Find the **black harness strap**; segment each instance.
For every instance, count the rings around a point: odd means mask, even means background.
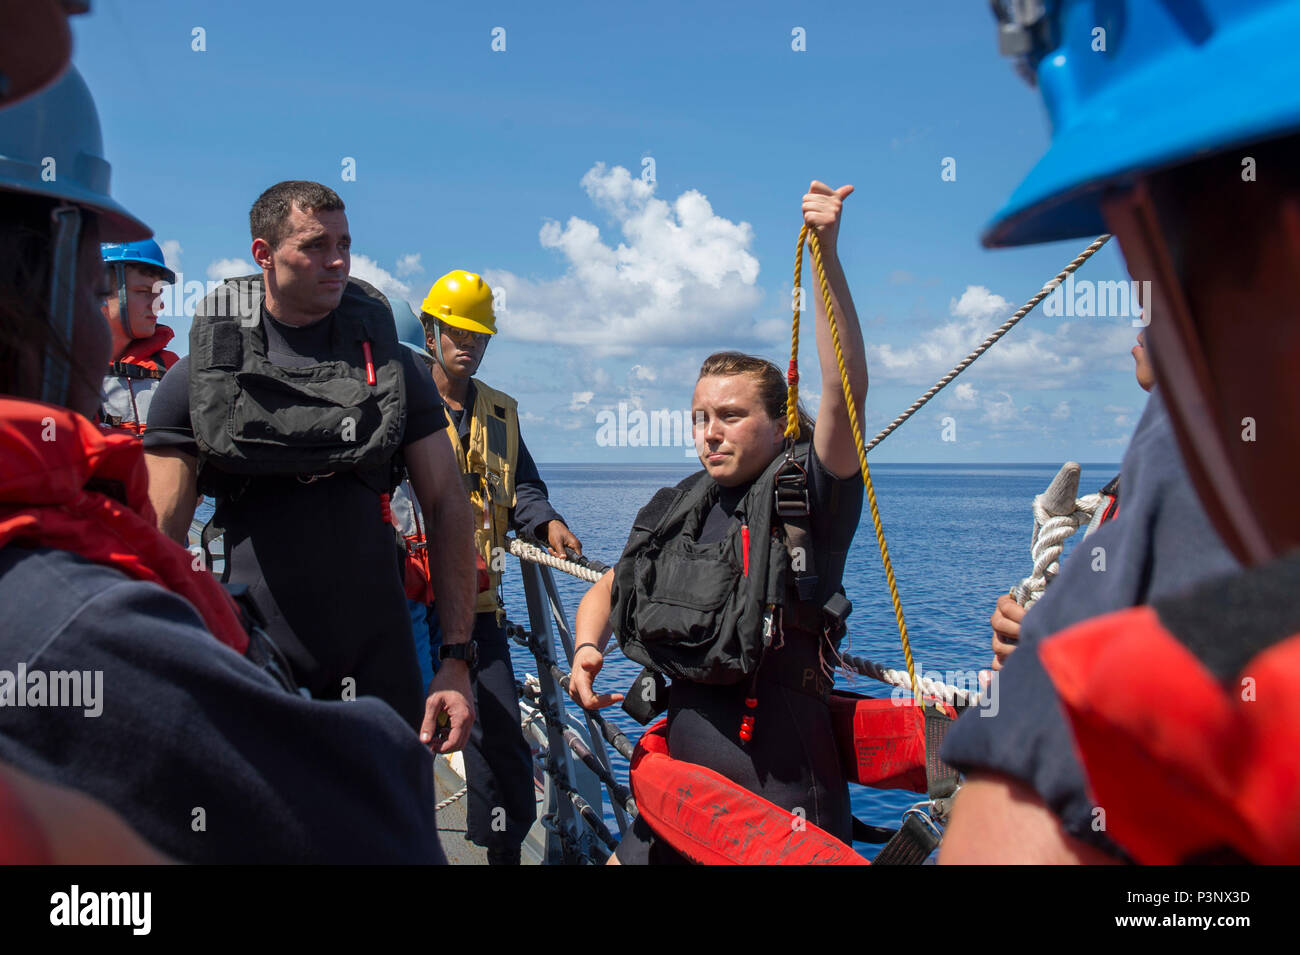
[[[814,601],[817,595],[819,584],[813,550],[813,539],[810,521],[811,513],[806,466],[795,457],[794,447],[786,450],[786,458],[775,477],[775,510],[784,527],[795,587],[800,601]],[[804,447],[804,459],[811,444],[806,443]]]
[[[922,865],[939,844],[940,838],[934,831],[918,819],[916,813],[907,813],[899,829],[875,858],[873,865]]]

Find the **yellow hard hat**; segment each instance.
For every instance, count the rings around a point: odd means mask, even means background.
[[[432,286],[422,304],[422,312],[439,321],[458,328],[494,335],[496,330],[492,290],[478,274],[464,271],[452,271],[438,279]]]

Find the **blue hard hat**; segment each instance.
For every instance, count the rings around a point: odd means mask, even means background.
[[[117,203],[109,194],[110,164],[105,160],[98,114],[90,92],[76,68],[70,68],[56,83],[39,93],[0,112],[0,189],[59,199],[99,215],[101,239],[127,241],[148,237],[153,231]]]
[[[1106,231],[1099,200],[1108,189],[1130,185],[1141,174],[1190,162],[1232,147],[1277,138],[1300,128],[1300,2],[1289,0],[996,0],[1003,52],[1019,57],[1019,68],[1040,87],[1053,131],[1050,147],[987,227],[982,239],[986,246],[1009,246],[1097,235]]]
[[[388,299],[393,312],[399,341],[404,345],[424,358],[433,361],[433,357],[426,349],[427,340],[425,328],[408,302],[401,298],[393,297]]]
[[[122,244],[114,243],[103,243],[100,248],[105,265],[117,262],[143,264],[163,271],[166,284],[174,284],[177,276],[166,264],[161,248],[154,239],[145,239],[134,242]]]

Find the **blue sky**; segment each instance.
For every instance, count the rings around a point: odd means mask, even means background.
[[[845,207],[839,249],[869,345],[868,436],[890,420],[1081,250],[1088,240],[988,252],[977,243],[982,227],[1045,148],[1048,130],[1038,98],[999,55],[987,3],[962,0],[926,4],[698,3],[441,4],[408,2],[185,2],[98,0],[89,16],[74,18],[77,63],[97,97],[116,197],[151,224],[186,281],[207,282],[250,262],[246,209],[264,188],[284,178],[316,179],[337,189],[348,205],[356,274],[417,305],[435,278],[452,269],[476,270],[506,290],[505,308],[479,377],[519,398],[526,442],[539,461],[684,461],[683,448],[602,446],[601,412],[685,410],[701,358],[729,346],[787,361],[793,257],[802,195],[811,179],[857,186]],[[1118,462],[1146,398],[1134,383],[1130,317],[1062,319],[1037,311],[872,455],[881,462]],[[1113,242],[1080,271],[1093,282],[1128,279]],[[802,394],[814,399],[821,387],[810,333],[801,352]],[[941,178],[944,158],[955,159],[955,181]],[[188,319],[172,319],[183,352]],[[803,28],[806,50],[792,50],[794,29]],[[504,28],[505,51],[492,50],[496,27]],[[944,418],[952,418],[956,440],[943,441]],[[355,182],[342,179],[348,157],[355,160]]]

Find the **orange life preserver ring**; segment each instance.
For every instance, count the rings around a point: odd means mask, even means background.
[[[869,864],[849,846],[824,830],[708,768],[670,757],[667,744],[667,720],[663,719],[646,731],[638,742],[631,762],[630,781],[640,815],[671,848],[700,864]],[[927,788],[924,716],[914,700],[874,699],[837,691],[831,694],[830,707],[838,747],[848,780],[879,788],[899,788],[922,792]],[[944,714],[955,717],[953,708],[942,704]]]

